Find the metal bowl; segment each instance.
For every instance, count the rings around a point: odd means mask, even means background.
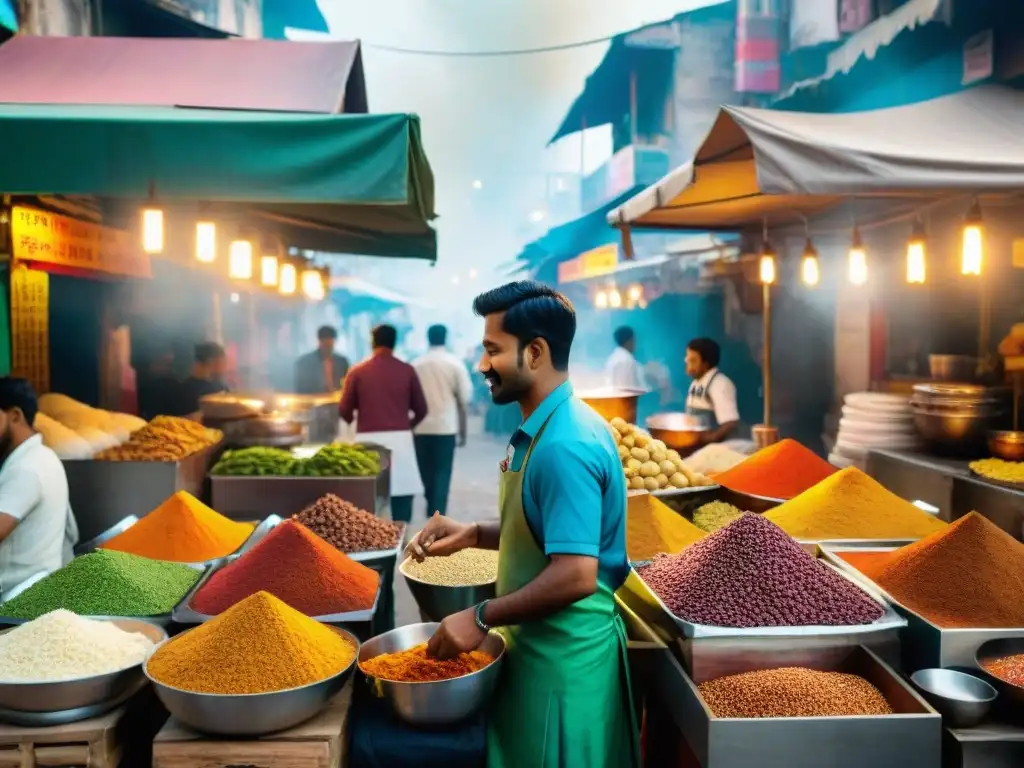
[[[493,581],[485,584],[465,586],[447,586],[428,583],[410,576],[405,569],[409,560],[408,556],[402,563],[399,569],[404,577],[414,598],[424,615],[431,620],[439,622],[450,615],[480,603],[484,600],[494,598],[496,594],[496,582]]]
[[[479,649],[494,655],[495,661],[483,669],[462,677],[433,682],[395,682],[367,676],[377,696],[387,699],[396,715],[409,724],[420,726],[433,726],[454,724],[474,715],[487,705],[496,688],[505,651],[505,640],[498,632],[491,632]],[[377,636],[363,644],[358,659],[360,663],[380,655],[405,650],[428,641],[440,625],[434,622],[408,625]]]
[[[913,406],[913,421],[919,435],[934,447],[947,451],[965,455],[983,452],[990,429],[997,425],[1004,414],[1000,412],[993,414],[975,414],[958,411],[945,412],[933,409]]]
[[[947,726],[957,728],[971,728],[981,723],[984,719],[998,695],[997,690],[991,685],[978,677],[950,669],[931,668],[919,670],[911,675],[911,681],[924,697],[945,718]]]
[[[936,381],[943,382],[971,382],[976,380],[979,363],[979,359],[975,357],[960,355],[931,354],[929,358],[929,369],[931,378]]]
[[[608,388],[582,391],[576,394],[600,415],[609,422],[614,418],[619,417],[631,424],[635,424],[637,419],[638,399],[644,392],[640,390]]]
[[[217,694],[193,692],[167,685],[153,678],[148,671],[148,662],[159,646],[150,653],[143,667],[146,676],[152,683],[160,701],[172,716],[194,730],[211,734],[231,736],[257,736],[288,729],[318,714],[343,687],[354,669],[354,658],[342,671],[324,680],[295,688],[256,694]],[[338,627],[323,625],[344,636],[358,649],[360,643],[354,635]]]
[[[1015,685],[999,678],[987,670],[986,664],[999,659],[1024,653],[1024,638],[1004,638],[991,640],[982,644],[976,652],[975,659],[976,665],[988,682],[995,687],[999,694],[1019,708],[1024,707],[1024,687]]]
[[[988,434],[988,447],[993,455],[1004,460],[1016,462],[1024,461],[1024,431],[1018,430],[1014,431],[993,431]]]
[[[89,707],[114,700],[138,684],[143,675],[140,663],[127,668],[89,677],[33,683],[0,683],[0,708],[15,711],[39,713],[56,712]],[[167,634],[163,629],[151,623],[132,619],[107,619],[123,630],[143,634],[157,645],[167,640]]]
[[[706,427],[701,425],[690,415],[680,412],[667,412],[653,415],[646,420],[646,427],[652,438],[659,440],[665,443],[667,447],[680,452],[688,452],[700,445],[702,435],[708,431]]]

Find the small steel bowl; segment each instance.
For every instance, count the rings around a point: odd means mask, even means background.
[[[58,681],[46,681],[27,683],[0,683],[0,708],[22,712],[43,713],[85,708],[114,700],[133,687],[137,687],[143,675],[140,663],[126,668],[92,676]],[[125,631],[142,633],[157,645],[167,640],[167,634],[162,628],[146,621],[130,619],[97,619],[109,621]]]
[[[1001,459],[1014,462],[1024,461],[1024,430],[994,431],[988,433],[988,447],[992,454]]]
[[[406,570],[406,566],[409,561],[408,556],[400,565],[399,569],[406,581],[413,596],[424,615],[432,621],[439,622],[448,616],[492,598],[496,596],[496,581],[478,585],[458,586],[439,585],[426,582],[410,576]]]
[[[1000,638],[983,643],[976,652],[975,658],[976,666],[983,674],[985,680],[995,687],[999,694],[1012,703],[1019,709],[1024,707],[1024,687],[1008,682],[994,675],[987,669],[986,665],[999,659],[1024,653],[1024,638]]]
[[[377,696],[387,699],[396,715],[405,722],[419,726],[450,725],[464,720],[481,711],[488,703],[496,689],[506,646],[503,636],[496,632],[490,632],[480,649],[495,657],[494,662],[482,669],[468,675],[447,680],[427,682],[397,682],[384,680],[364,674]],[[358,657],[360,664],[383,654],[406,650],[429,640],[440,625],[434,622],[408,625],[377,636],[363,644]]]
[[[193,692],[167,685],[152,677],[148,671],[148,663],[159,646],[151,652],[143,666],[144,673],[152,683],[160,701],[173,717],[196,731],[224,736],[257,736],[288,729],[318,714],[342,688],[352,672],[356,657],[341,671],[327,679],[296,688],[253,694],[220,694]],[[346,637],[358,650],[360,642],[354,635],[338,627],[323,625]]]
[[[701,445],[701,436],[709,430],[698,423],[688,414],[680,412],[666,412],[653,415],[646,420],[646,427],[652,438],[663,442],[667,447],[680,452],[689,452]]]
[[[912,674],[911,681],[923,696],[945,719],[949,727],[960,728],[969,728],[981,724],[999,693],[993,686],[976,676],[949,669],[932,668],[920,670]]]

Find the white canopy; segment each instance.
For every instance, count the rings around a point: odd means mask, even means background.
[[[610,213],[610,224],[706,230],[735,230],[767,219],[774,225],[818,213],[849,198],[935,198],[954,193],[994,193],[1024,190],[1024,93],[997,86],[983,86],[926,102],[882,110],[840,114],[813,114],[724,106],[692,162],[678,168]]]

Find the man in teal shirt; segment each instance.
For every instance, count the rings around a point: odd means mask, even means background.
[[[444,556],[473,545],[500,551],[496,597],[445,619],[428,645],[428,653],[445,659],[478,647],[492,628],[500,630],[508,642],[502,680],[488,725],[488,768],[543,768],[547,766],[626,767],[638,765],[638,737],[630,699],[623,624],[616,611],[613,593],[625,578],[625,484],[620,462],[605,422],[573,394],[566,369],[576,324],[573,306],[564,296],[541,284],[522,280],[480,295],[473,308],[485,320],[484,351],[479,365],[496,404],[518,403],[523,419],[500,466],[500,523],[462,524],[435,514],[408,546],[411,557]]]

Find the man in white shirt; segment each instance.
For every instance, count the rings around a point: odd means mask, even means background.
[[[623,326],[616,329],[614,333],[616,349],[609,357],[605,366],[605,373],[608,386],[618,389],[648,390],[642,368],[634,356],[636,339],[633,329],[627,326]]]
[[[718,369],[721,352],[718,343],[708,338],[698,338],[689,342],[685,357],[686,373],[693,379],[687,395],[686,412],[709,430],[701,435],[704,444],[724,441],[734,432],[739,423],[736,389],[734,383]]]
[[[428,518],[434,511],[446,514],[456,443],[461,447],[465,444],[467,407],[472,395],[472,385],[467,368],[460,359],[446,349],[447,329],[442,325],[432,325],[427,332],[430,349],[413,363],[426,398],[428,409],[427,416],[414,430],[415,451],[426,498]]]
[[[37,573],[55,571],[70,560],[78,537],[77,525],[70,507],[67,479],[61,461],[51,449],[43,445],[41,436],[32,427],[38,409],[36,395],[30,383],[20,378],[0,377],[0,509],[0,596],[5,596],[10,589]]]

